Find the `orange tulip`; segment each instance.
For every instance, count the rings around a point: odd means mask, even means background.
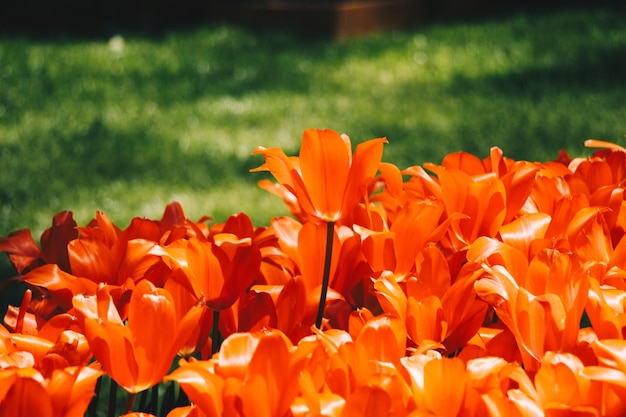
[[[534,388],[530,379],[519,363],[509,363],[500,358],[492,357],[486,357],[469,360],[466,364],[467,382],[462,416],[479,416],[488,415],[496,417],[522,416],[526,410],[521,410],[511,398],[517,393],[524,394],[529,392],[534,394]]]
[[[178,353],[181,357],[187,357],[206,348],[210,349],[209,335],[213,324],[213,313],[206,305],[202,297],[198,298],[189,290],[183,281],[171,277],[165,281],[163,289],[170,293],[174,302],[177,323],[187,323],[185,316],[192,310],[200,310],[200,313],[195,312],[197,320],[191,327],[188,338]]]
[[[55,370],[49,378],[43,378],[38,372],[31,368],[15,370],[0,370],[0,416],[25,417],[33,416],[44,417],[79,417],[83,416],[93,396],[96,383],[102,372],[89,367],[66,367],[68,368]]]
[[[217,417],[223,415],[224,408],[223,399],[223,392],[225,383],[224,379],[214,373],[210,367],[207,367],[208,363],[204,361],[193,361],[186,363],[182,362],[180,367],[164,378],[167,381],[177,381],[185,392],[196,408],[200,410],[202,415],[209,417]],[[225,342],[229,340],[228,337]]]
[[[476,297],[473,285],[479,275],[470,271],[459,274],[453,283],[448,263],[439,249],[434,246],[430,246],[421,250],[415,261],[418,269],[415,274],[404,278],[403,287],[396,281],[396,277],[390,273],[384,273],[374,281],[374,286],[378,299],[384,311],[401,319],[405,325],[409,337],[416,345],[427,344],[434,342],[447,349],[450,354],[462,348],[480,327],[484,320],[488,305]]]
[[[626,339],[626,292],[613,287],[601,286],[595,278],[589,278],[590,285],[588,302],[585,310],[596,334],[599,339]]]
[[[133,291],[129,302],[128,325],[124,324],[113,302],[107,286],[103,285],[98,289],[96,296],[83,296],[79,295],[74,297],[74,307],[83,322],[84,332],[93,353],[104,369],[120,386],[130,393],[136,393],[151,387],[160,382],[169,369],[175,356],[188,339],[202,312],[201,308],[192,308],[182,320],[177,322],[173,298],[166,290],[157,288],[147,280],[141,280]]]
[[[253,245],[250,238],[240,238],[228,233],[221,233],[213,237],[214,242],[206,241],[194,237],[187,240],[179,240],[168,246],[156,247],[152,250],[151,254],[159,255],[167,265],[185,284],[196,297],[203,297],[210,308],[218,311],[227,308],[232,305],[235,301],[257,277],[259,273],[261,258],[260,250]]]
[[[44,377],[48,377],[56,370],[72,366],[85,366],[92,356],[85,339],[83,335],[74,331],[66,330],[60,334],[57,340],[53,342],[37,336],[18,334],[10,334],[10,340],[17,351],[32,353],[33,361],[32,366],[38,370]]]
[[[266,163],[253,171],[269,170],[282,186],[295,196],[300,207],[313,221],[327,223],[324,268],[315,327],[321,327],[324,313],[331,269],[334,226],[336,222],[345,221],[350,216],[362,199],[367,198],[370,184],[379,167],[382,158],[383,144],[388,142],[383,138],[373,139],[358,145],[353,158],[349,137],[330,130],[321,130],[309,129],[304,132],[299,158],[288,158],[280,148],[267,149],[262,147],[257,148],[252,154],[263,154]]]
[[[304,332],[308,334],[311,322],[315,317],[315,311],[319,309],[319,300],[322,289],[328,239],[327,240],[328,226],[321,224],[307,223],[303,225],[288,217],[272,219],[272,227],[276,235],[279,249],[290,261],[285,267],[290,269],[293,276],[290,281],[284,284],[285,290],[301,298],[290,300],[289,304],[296,308],[284,318],[278,313],[279,328],[287,334],[295,343],[293,326],[281,327],[280,323],[290,322],[299,327]],[[342,308],[345,312],[357,306],[362,307],[366,302],[367,295],[364,283],[370,270],[362,256],[360,248],[360,237],[346,226],[339,226],[330,230],[332,234],[331,257],[327,272],[330,291],[329,298],[332,302],[341,302],[341,306],[336,304],[335,308]],[[331,325],[347,328],[346,315],[327,314],[329,320],[338,319]],[[289,283],[297,278],[297,284]],[[301,285],[303,292],[299,292]],[[277,311],[282,307],[277,306]]]
[[[502,322],[514,333],[522,355],[525,367],[530,371],[536,371],[545,352],[549,350],[571,352],[575,347],[578,339],[579,325],[588,296],[589,283],[584,270],[579,268],[575,256],[552,249],[545,249],[533,258],[530,265],[521,251],[513,250],[503,243],[487,238],[481,238],[472,244],[468,253],[468,260],[482,263],[487,277],[476,281],[475,288],[479,296],[493,306]]]
[[[363,197],[380,164],[384,144],[388,141],[383,138],[373,139],[358,145],[353,157],[349,138],[331,130],[308,129],[304,132],[299,158],[288,157],[278,148],[257,148],[252,154],[262,154],[266,162],[260,167],[252,170],[253,172],[267,170],[296,197],[303,210],[314,219],[326,222],[336,222],[349,216],[355,207]]]
[[[196,406],[208,417],[227,415],[256,416],[280,416],[285,415],[298,392],[296,379],[306,362],[300,359],[294,354],[290,354],[291,344],[281,332],[277,331],[248,333],[234,333],[224,340],[221,350],[210,361],[198,361],[182,362],[179,368],[166,377],[168,381],[172,380],[178,382]]]
[[[97,283],[102,282],[117,285],[121,285],[129,278],[135,281],[143,278],[159,259],[157,256],[150,256],[150,251],[156,244],[155,240],[144,239],[141,233],[147,232],[149,239],[155,239],[155,230],[147,230],[131,222],[135,227],[122,231],[110,221],[104,213],[98,212],[96,218],[89,227],[79,227],[80,237],[69,243],[68,250],[72,274],[79,277],[87,278]]]
[[[550,416],[569,415],[592,416],[612,416],[623,415],[626,411],[626,402],[624,398],[626,391],[626,375],[620,370],[602,366],[584,366],[580,359],[574,355],[566,353],[547,352],[542,359],[542,364],[534,379],[534,386],[527,387],[522,390],[509,390],[509,397],[518,407],[523,416],[545,415]]]
[[[395,221],[391,225],[388,231],[378,232],[369,231],[363,228],[355,227],[362,236],[363,242],[362,246],[363,252],[373,271],[377,272],[388,271],[392,272],[397,281],[404,281],[409,274],[415,274],[418,254],[429,242],[438,242],[447,230],[449,222],[440,223],[440,219],[444,212],[444,207],[441,201],[435,200],[409,202],[397,212]]]
[[[410,382],[412,393],[418,409],[426,415],[444,416],[453,417],[461,415],[468,377],[463,362],[457,358],[443,358],[435,352],[431,351],[428,355],[421,354],[403,358],[401,363],[410,376]]]
[[[444,203],[447,216],[451,216],[457,212],[466,215],[462,218],[456,219],[452,222],[449,237],[450,241],[449,245],[453,250],[458,251],[480,236],[495,236],[499,228],[503,224],[506,214],[506,190],[503,182],[493,174],[476,179],[461,170],[439,166],[432,164],[425,164],[427,168],[437,174],[441,187],[442,199]]]

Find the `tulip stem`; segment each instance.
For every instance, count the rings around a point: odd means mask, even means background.
[[[211,335],[212,346],[211,349],[212,355],[218,352],[220,348],[221,344],[221,336],[219,330],[219,320],[220,310],[213,310],[213,325]]]
[[[133,411],[133,408],[136,396],[136,393],[131,393],[129,392],[127,396],[125,410],[126,408],[126,413],[129,413]]]
[[[334,222],[327,222],[326,241],[326,247],[324,265],[322,286],[320,296],[316,321],[316,327],[321,330],[321,327],[325,306],[330,277],[330,272],[331,268],[333,244],[334,232]]]

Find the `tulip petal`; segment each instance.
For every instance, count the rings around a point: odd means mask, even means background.
[[[259,337],[251,333],[234,333],[224,340],[218,353],[218,359],[216,367],[219,374],[224,377],[234,377],[239,379],[243,379],[245,375],[252,356],[258,345],[259,341]]]
[[[303,135],[299,157],[303,181],[316,213],[317,217],[327,221],[335,221],[342,217],[342,204],[350,170],[350,157],[351,151],[349,147],[337,132],[330,130],[307,129]]]
[[[531,213],[519,217],[511,222],[507,223],[500,227],[499,232],[503,242],[520,250],[528,256],[530,245],[533,240],[541,239],[544,237],[552,218],[549,214],[543,213]]]
[[[448,416],[453,417],[458,415],[463,403],[463,399],[466,387],[465,387],[467,376],[463,362],[457,358],[443,358],[440,360],[432,360],[426,363],[424,367],[424,390],[426,407],[437,416]],[[449,382],[454,380],[454,384]]]
[[[341,209],[342,213],[348,214],[353,208],[362,198],[367,186],[374,176],[379,168],[383,152],[383,145],[388,142],[386,138],[379,138],[366,141],[357,145],[351,165],[349,174],[345,188],[343,201]]]
[[[441,165],[446,168],[451,168],[463,171],[471,176],[480,175],[485,173],[485,170],[481,160],[476,156],[467,152],[454,152],[446,155],[442,160]]]
[[[4,416],[19,417],[28,417],[32,416],[43,417],[54,417],[53,408],[45,389],[40,383],[33,379],[26,377],[18,377],[13,383],[2,401],[0,401],[0,415]]]
[[[56,416],[83,416],[94,396],[94,390],[98,379],[103,373],[96,369],[88,367],[70,367],[63,369],[55,370],[47,384],[46,389],[51,400]]]
[[[7,237],[0,238],[0,252],[7,253],[9,259],[19,274],[21,274],[28,270],[41,264],[41,252],[38,246],[32,237],[31,231],[27,229],[14,232]]]
[[[626,152],[626,148],[624,148],[616,144],[607,141],[603,141],[594,139],[589,139],[584,142],[585,147],[598,148],[603,148],[608,149],[614,152]]]
[[[132,336],[134,356],[138,364],[137,385],[135,393],[151,387],[160,382],[169,369],[176,353],[181,346],[175,346],[177,322],[172,297],[166,290],[155,288],[153,284],[145,279],[138,283],[131,296],[129,307],[128,328]],[[182,345],[184,339],[178,342]]]
[[[293,158],[288,158],[281,148],[269,148],[259,147],[252,153],[253,155],[262,154],[265,159],[265,163],[259,167],[250,170],[251,172],[270,171],[277,181],[288,188],[294,194],[294,190],[292,178],[292,172],[294,169]]]
[[[348,399],[342,412],[340,417],[375,417],[388,415],[393,403],[388,392],[377,386],[359,386],[355,391]]]
[[[183,365],[174,371],[165,378],[166,381],[177,381],[181,386],[194,405],[202,411],[202,415],[209,417],[217,417],[221,416],[224,408],[223,401],[224,380],[219,376],[209,371],[206,366],[206,362],[190,362]]]

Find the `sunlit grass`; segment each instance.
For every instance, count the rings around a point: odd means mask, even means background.
[[[133,216],[159,217],[168,202],[179,200],[192,220],[206,214],[220,221],[239,210],[248,213],[258,225],[267,224],[270,218],[285,213],[279,200],[255,188],[263,174],[248,172],[262,161],[249,155],[258,146],[278,146],[294,154],[305,127],[329,127],[349,134],[354,143],[382,135],[388,138],[384,159],[403,167],[430,161],[439,162],[444,155],[461,149],[485,157],[492,146],[500,146],[508,156],[518,159],[545,160],[554,158],[562,147],[574,155],[585,153],[581,142],[590,137],[622,143],[626,128],[626,76],[624,71],[626,40],[623,12],[601,10],[540,15],[518,15],[493,21],[433,25],[335,43],[321,39],[307,40],[281,33],[255,33],[224,25],[174,32],[154,40],[130,34],[104,40],[34,40],[0,37],[0,237],[20,228],[31,228],[36,238],[59,210],[72,210],[80,225],[85,223],[100,209],[123,228]]]

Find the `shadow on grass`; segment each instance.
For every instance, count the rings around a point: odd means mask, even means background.
[[[0,158],[7,170],[0,181],[0,201],[8,202],[15,207],[27,202],[33,203],[33,198],[44,203],[54,198],[57,193],[68,193],[68,189],[96,188],[102,184],[118,180],[131,184],[142,183],[158,183],[166,187],[182,185],[194,188],[201,188],[225,178],[245,178],[256,163],[249,158],[239,158],[235,154],[212,151],[209,143],[202,149],[195,147],[183,151],[178,140],[160,136],[152,131],[146,131],[140,124],[127,131],[115,130],[96,118],[84,134],[58,135],[50,134],[51,139],[44,145],[34,143],[30,162],[26,164],[12,158],[13,155],[20,155],[24,153],[22,143],[9,143],[4,146]]]
[[[610,90],[626,82],[626,66],[625,41],[624,45],[612,47],[596,47],[591,50],[578,49],[577,56],[567,62],[562,62],[544,67],[528,68],[471,80],[463,77],[457,77],[449,87],[455,91],[467,90],[468,85],[482,93],[491,93],[506,96],[519,96],[533,98],[537,98],[548,93],[555,93],[559,91],[585,92]]]
[[[620,131],[595,131],[594,114],[597,110],[594,105],[594,100],[603,105],[604,111],[614,103],[616,113],[597,115],[607,119],[616,119],[615,129],[626,129],[618,114],[622,101],[621,97],[626,80],[624,45],[588,49],[580,48],[572,58],[550,65],[524,68],[503,74],[496,74],[475,78],[456,76],[447,88],[448,92],[464,99],[470,104],[476,97],[491,98],[494,105],[482,102],[485,108],[492,111],[491,117],[485,117],[483,122],[492,126],[480,130],[497,132],[502,129],[498,124],[499,115],[518,110],[516,118],[501,118],[503,122],[515,122],[510,128],[511,139],[507,151],[522,158],[529,154],[529,149],[547,142],[562,148],[570,147],[579,135],[600,135],[600,140],[612,137]],[[546,110],[538,113],[522,111],[530,107]],[[573,114],[586,114],[585,118],[573,118]],[[581,150],[583,137],[575,148]],[[555,137],[554,132],[560,130],[564,133]]]

